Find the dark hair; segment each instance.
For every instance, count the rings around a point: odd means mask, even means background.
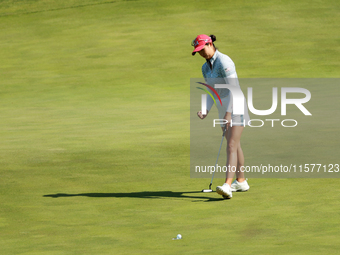
[[[213,42],[217,41],[216,40],[216,36],[214,35],[210,35],[209,37],[211,38],[214,48],[217,49]]]
[[[208,36],[212,39],[212,42],[216,41],[216,37],[217,36],[213,35]]]

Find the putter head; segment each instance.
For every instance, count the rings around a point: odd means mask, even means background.
[[[202,192],[206,193],[213,192],[213,190],[209,189],[203,189]]]

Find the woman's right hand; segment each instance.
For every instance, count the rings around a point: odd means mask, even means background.
[[[197,116],[201,119],[203,120],[208,114],[208,110],[207,109],[207,114],[203,115],[202,112],[202,111],[197,112]]]

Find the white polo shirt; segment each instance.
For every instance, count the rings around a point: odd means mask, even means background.
[[[213,87],[216,84],[232,84],[236,86],[240,87],[237,76],[235,64],[230,57],[216,50],[214,56],[209,60],[203,64],[202,68],[202,72],[207,84]],[[223,105],[225,103],[227,104],[225,108],[227,112],[232,112],[232,97],[228,94],[230,94],[228,89],[215,89],[223,101]],[[214,103],[213,99],[209,96],[207,99],[207,110],[209,111]],[[216,102],[219,102],[216,96],[213,92],[212,94],[215,98]],[[208,61],[211,65],[210,68]],[[247,108],[244,109],[248,112]]]

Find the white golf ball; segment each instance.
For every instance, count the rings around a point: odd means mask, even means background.
[[[177,237],[177,239],[182,239],[182,238],[181,234],[178,234]]]

